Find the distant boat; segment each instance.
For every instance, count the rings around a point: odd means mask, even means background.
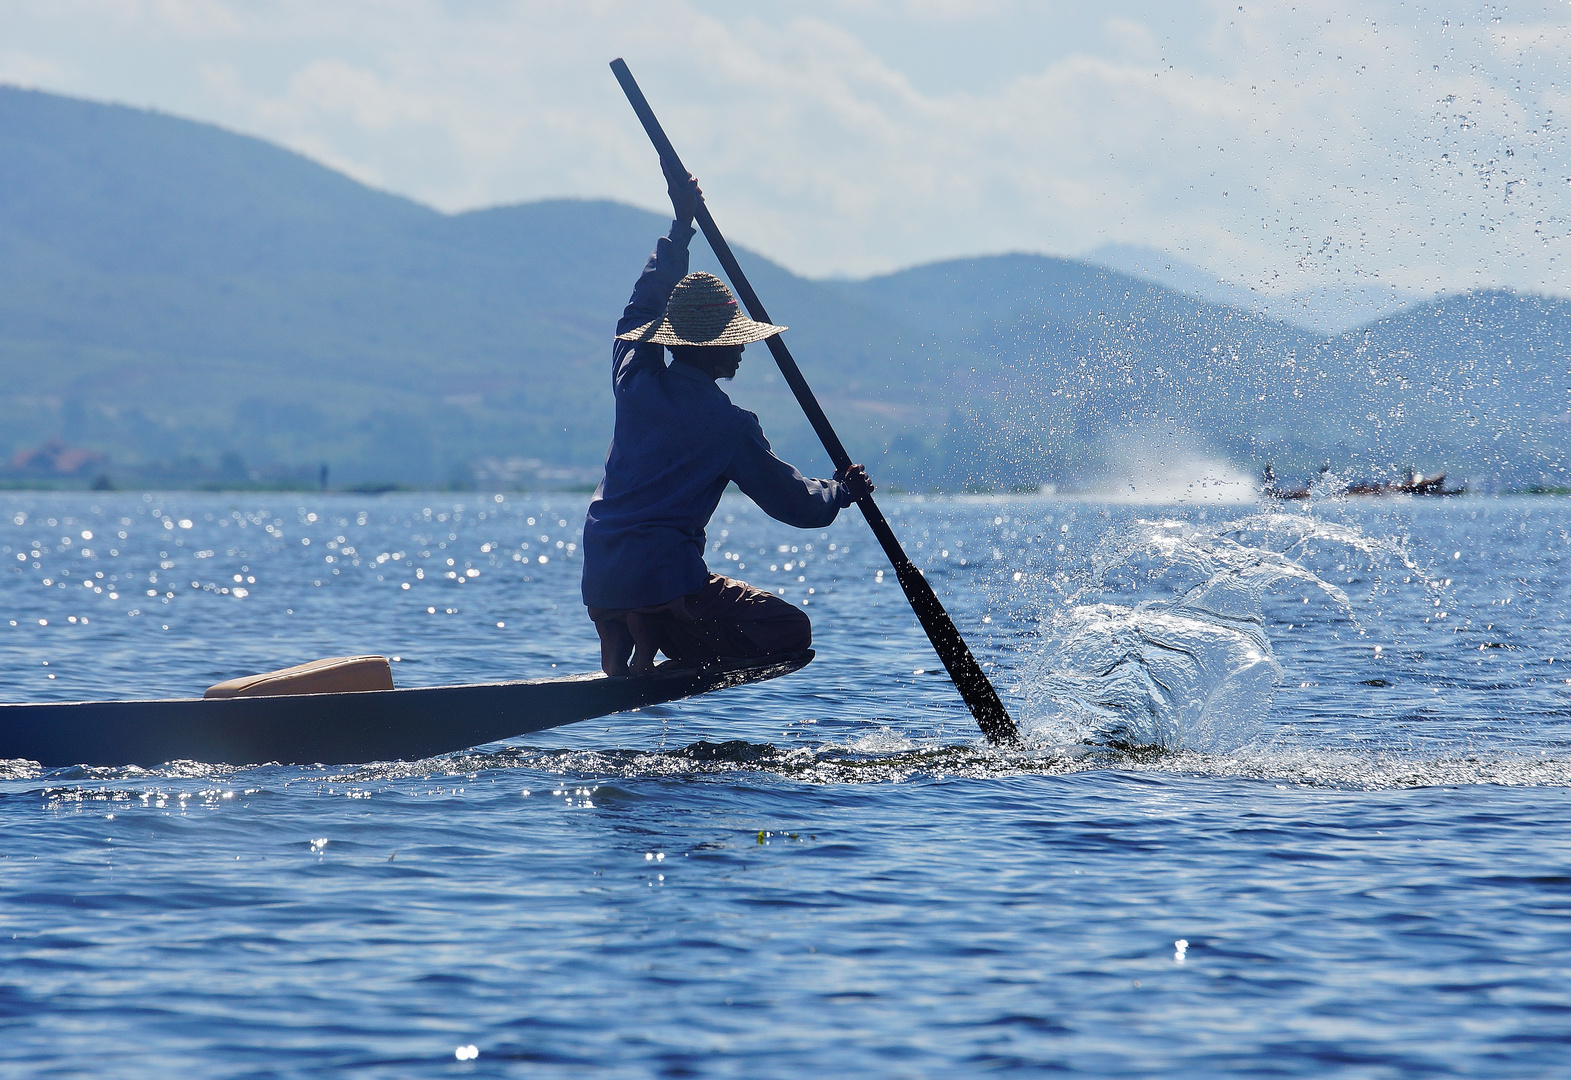
[[[1465,493],[1465,485],[1453,488],[1445,487],[1446,474],[1442,473],[1428,478],[1409,467],[1400,481],[1354,481],[1343,487],[1326,490],[1326,494],[1358,496],[1411,495],[1424,496],[1453,496]],[[1306,481],[1296,486],[1284,486],[1276,477],[1272,466],[1268,464],[1262,471],[1260,492],[1263,497],[1285,500],[1303,500],[1310,497],[1312,481]],[[1322,478],[1329,474],[1329,467],[1320,469]]]
[[[1268,463],[1262,472],[1261,494],[1266,497],[1284,500],[1300,500],[1307,499],[1310,494],[1310,484],[1307,480],[1301,486],[1289,487],[1283,487],[1275,476],[1273,466]]]
[[[1348,485],[1343,494],[1354,496],[1408,495],[1431,496],[1454,496],[1465,493],[1465,486],[1450,488],[1445,487],[1446,474],[1442,473],[1432,477],[1426,477],[1409,468],[1401,481],[1357,481]]]

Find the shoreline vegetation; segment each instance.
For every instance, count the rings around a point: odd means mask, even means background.
[[[442,485],[421,485],[392,482],[377,482],[324,485],[305,481],[201,481],[149,480],[141,483],[135,477],[119,479],[102,475],[91,480],[79,478],[14,479],[0,478],[0,492],[19,492],[88,491],[92,492],[155,491],[221,493],[277,493],[286,492],[369,495],[424,492],[470,492],[486,490],[526,493],[544,492],[559,493],[593,493],[595,486],[581,484],[547,488],[523,487],[495,487],[455,482]]]

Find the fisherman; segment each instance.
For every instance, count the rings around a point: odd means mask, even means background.
[[[801,651],[811,646],[811,625],[805,612],[775,594],[708,571],[704,560],[705,528],[728,482],[733,482],[770,516],[799,528],[824,528],[847,506],[874,489],[861,465],[854,465],[832,480],[810,479],[772,453],[755,414],[735,406],[715,382],[735,376],[745,346],[786,329],[747,318],[725,284],[709,273],[686,273],[693,221],[702,194],[695,178],[665,171],[675,219],[642,272],[618,325],[612,353],[615,424],[603,479],[588,508],[584,529],[582,595],[601,640],[602,668],[607,675],[645,674],[653,669],[656,651],[683,663]]]

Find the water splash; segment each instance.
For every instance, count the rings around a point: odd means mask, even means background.
[[[1021,776],[1065,776],[1111,771],[1159,776],[1246,779],[1279,788],[1376,791],[1464,785],[1571,787],[1571,758],[1503,752],[1473,752],[1460,755],[1411,754],[1392,751],[1329,751],[1315,747],[1258,746],[1224,753],[1125,751],[1103,746],[1024,744],[1003,748],[976,741],[958,744],[937,739],[898,748],[869,749],[863,740],[785,747],[739,740],[725,743],[700,742],[672,750],[633,750],[610,748],[545,749],[526,746],[466,752],[426,761],[343,768],[317,777],[328,788],[407,784],[411,780],[434,783],[516,772],[560,776],[563,795],[568,785],[589,784],[596,805],[616,802],[616,782],[653,778],[688,778],[758,774],[812,784],[908,783],[950,779],[993,779]]]
[[[12,792],[42,798],[53,810],[95,813],[143,808],[249,814],[258,799],[300,785],[316,787],[321,794],[354,797],[449,795],[479,781],[517,779],[520,795],[569,799],[574,810],[595,811],[615,805],[621,798],[619,782],[655,778],[736,777],[750,773],[808,784],[881,784],[1115,772],[1156,777],[1243,779],[1274,789],[1378,791],[1475,785],[1571,788],[1571,757],[1487,751],[1436,755],[1385,750],[1329,751],[1322,747],[1266,745],[1223,753],[1124,751],[1102,746],[1048,745],[1037,741],[1002,749],[977,741],[958,744],[936,739],[898,749],[868,749],[862,741],[785,747],[739,740],[725,743],[700,742],[669,750],[634,750],[606,747],[548,749],[523,745],[463,752],[425,760],[313,769],[255,768],[197,786],[176,785],[160,770],[90,782],[58,775],[66,770],[44,770],[35,779],[44,783]]]
[[[1258,480],[1216,454],[1209,453],[1193,438],[1174,430],[1145,430],[1127,433],[1107,444],[1101,479],[1091,483],[1087,490],[1100,502],[1145,505],[1214,504],[1254,503],[1259,499]]]
[[[1244,746],[1264,735],[1273,697],[1283,673],[1271,647],[1264,610],[1266,595],[1283,586],[1302,586],[1350,618],[1354,605],[1341,588],[1319,576],[1304,558],[1328,546],[1359,556],[1396,555],[1411,573],[1418,569],[1401,545],[1364,535],[1360,529],[1296,513],[1265,512],[1221,523],[1141,519],[1132,536],[1117,540],[1087,563],[1088,583],[1066,596],[1047,621],[1046,635],[1053,643],[1024,668],[1025,726],[1035,738],[1118,747],[1220,753]]]

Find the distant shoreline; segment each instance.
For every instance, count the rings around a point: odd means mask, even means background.
[[[394,483],[372,483],[331,486],[325,489],[310,484],[249,482],[221,483],[114,483],[108,487],[81,480],[0,480],[0,494],[67,492],[98,494],[163,492],[207,494],[279,494],[283,493],[374,496],[389,494],[450,494],[585,495],[594,493],[594,485],[577,485],[538,488],[463,486],[428,486]],[[889,497],[917,496],[1002,497],[1044,497],[1071,500],[1098,500],[1106,494],[1098,491],[1056,490],[1005,486],[912,490],[889,486],[881,487]],[[1467,491],[1467,497],[1571,496],[1571,486],[1533,486],[1492,492]]]
[[[130,492],[251,493],[301,493],[375,495],[407,493],[470,493],[479,491],[529,494],[540,493],[561,494],[594,492],[593,485],[577,485],[549,488],[483,488],[476,486],[427,486],[397,483],[373,483],[334,485],[324,489],[315,484],[280,482],[155,482],[140,484],[133,481],[104,483],[74,479],[0,480],[0,493],[47,492],[125,493]]]

